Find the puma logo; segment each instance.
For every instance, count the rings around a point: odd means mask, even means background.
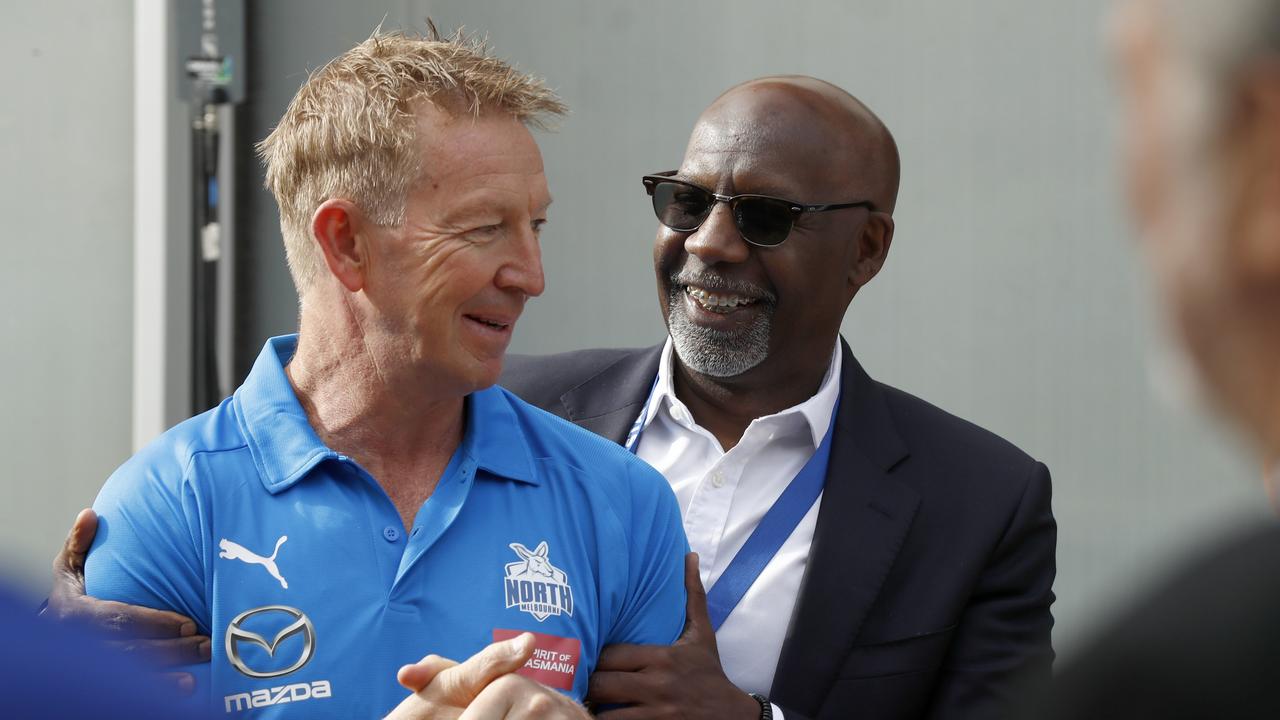
[[[218,545],[222,551],[218,556],[224,559],[240,560],[246,563],[262,565],[271,576],[278,580],[284,589],[288,589],[288,583],[281,575],[275,562],[276,557],[282,544],[286,542],[288,536],[281,536],[276,543],[273,553],[268,557],[263,557],[232,541],[223,538]]]

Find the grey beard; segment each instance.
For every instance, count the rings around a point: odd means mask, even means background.
[[[704,375],[721,378],[737,376],[759,365],[768,355],[773,303],[768,303],[757,320],[749,326],[730,332],[708,329],[691,321],[685,311],[682,286],[672,285],[668,305],[668,328],[672,338],[675,353],[687,368]]]

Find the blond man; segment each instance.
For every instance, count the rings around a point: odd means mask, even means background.
[[[277,127],[261,145],[300,302],[300,333],[269,340],[244,384],[218,407],[171,429],[112,475],[95,504],[100,528],[86,567],[87,590],[95,596],[182,613],[211,637],[212,664],[192,667],[200,693],[221,711],[264,717],[380,717],[406,697],[394,678],[398,667],[422,657],[475,658],[462,666],[432,658],[417,667],[416,689],[396,716],[478,716],[573,716],[601,648],[608,642],[670,643],[681,632],[685,603],[682,563],[686,545],[675,499],[662,477],[621,448],[522,402],[494,384],[523,304],[544,289],[538,240],[551,201],[538,148],[528,128],[565,109],[541,81],[518,72],[460,36],[445,40],[379,34],[321,68],[300,89]]]

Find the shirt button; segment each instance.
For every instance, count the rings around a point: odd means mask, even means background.
[[[386,526],[383,531],[383,537],[389,542],[396,542],[399,538],[401,533],[399,529],[393,526]]]
[[[725,482],[725,478],[723,472],[717,470],[712,477],[712,483],[715,488],[720,488],[724,486]]]

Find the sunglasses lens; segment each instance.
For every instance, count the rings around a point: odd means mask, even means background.
[[[699,227],[709,213],[713,199],[708,193],[697,188],[675,182],[660,182],[655,185],[652,195],[654,211],[661,223],[674,230],[681,231],[692,231]]]
[[[736,202],[733,210],[735,222],[743,236],[754,244],[765,246],[775,246],[781,244],[789,235],[793,222],[791,206],[784,202],[765,198],[742,198]]]

